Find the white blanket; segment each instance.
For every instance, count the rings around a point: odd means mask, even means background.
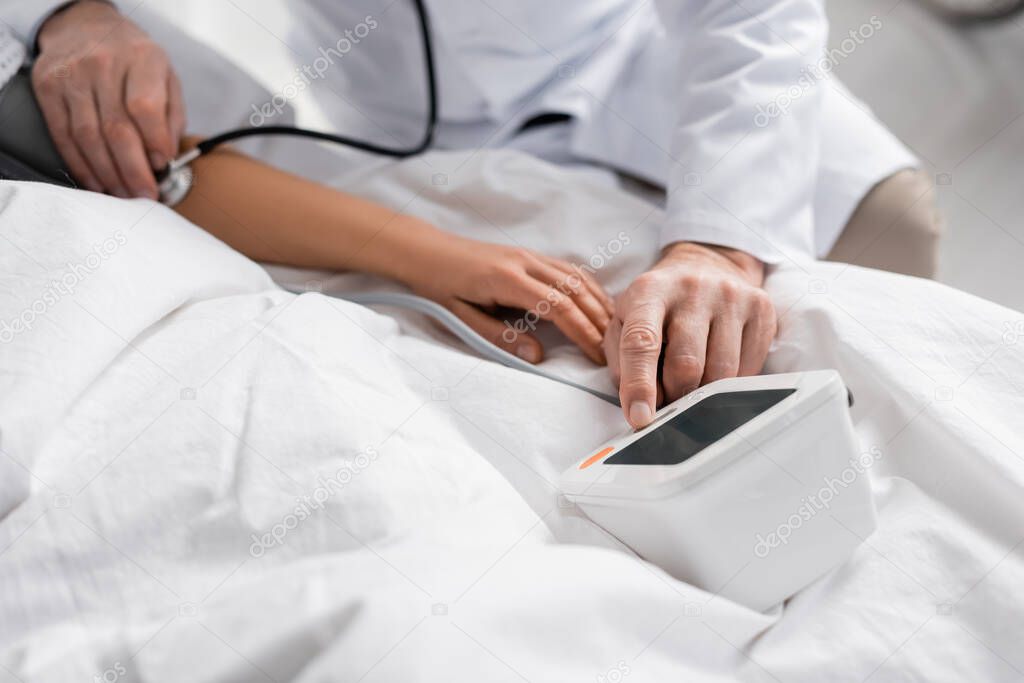
[[[855,394],[854,416],[862,448],[881,454],[869,473],[879,509],[879,528],[850,560],[771,614],[760,614],[675,580],[624,550],[559,498],[555,484],[563,469],[624,426],[618,410],[582,392],[477,359],[422,319],[385,316],[317,293],[295,296],[277,289],[264,270],[160,206],[24,184],[2,184],[0,198],[0,517],[0,627],[0,681],[138,680],[159,681],[710,681],[1017,680],[1024,676],[1024,556],[1023,315],[932,283],[832,264],[787,264],[768,281],[782,317],[769,371],[837,367]],[[435,154],[338,182],[419,213],[452,230],[541,249],[582,263],[628,239],[597,273],[615,291],[652,259],[657,210],[589,177],[502,152],[471,155]],[[608,389],[607,379],[548,329],[552,369]],[[368,285],[362,278],[289,274],[326,288]]]

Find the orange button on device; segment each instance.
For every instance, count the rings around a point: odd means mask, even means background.
[[[604,457],[614,450],[614,448],[609,446],[603,449],[587,459],[579,465],[578,469],[582,470],[590,466]]]

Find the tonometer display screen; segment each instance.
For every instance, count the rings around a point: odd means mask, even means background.
[[[701,400],[605,460],[604,465],[673,465],[685,461],[778,403],[797,390],[791,388],[719,393]]]

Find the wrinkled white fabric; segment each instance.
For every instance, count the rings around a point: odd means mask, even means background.
[[[415,316],[389,317],[315,293],[296,296],[278,290],[264,270],[160,206],[28,184],[0,184],[0,328],[37,304],[31,327],[0,342],[0,491],[5,514],[0,521],[0,681],[80,680],[107,674],[152,681],[455,681],[684,680],[712,681],[1013,680],[1024,671],[1021,538],[1024,534],[1024,439],[1018,429],[1024,379],[1024,316],[934,283],[833,264],[780,268],[768,282],[782,319],[770,371],[836,367],[857,397],[853,413],[861,448],[882,453],[869,472],[879,511],[879,528],[845,565],[794,597],[780,613],[759,614],[675,580],[625,551],[557,497],[560,471],[625,426],[617,409],[583,393],[475,358]],[[606,184],[507,152],[467,155],[435,154],[336,181],[481,239],[518,243],[584,263],[618,239],[622,246],[596,275],[616,291],[654,258],[657,211]],[[607,379],[547,328],[549,368],[608,389]],[[278,271],[278,277],[330,289],[371,286],[367,278]],[[71,294],[47,297],[47,290],[72,270],[80,276]],[[302,520],[294,510],[325,492],[326,499]],[[98,245],[96,268],[76,269]]]

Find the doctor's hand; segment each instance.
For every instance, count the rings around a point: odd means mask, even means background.
[[[543,346],[532,333],[540,320],[551,321],[595,363],[605,364],[602,341],[613,310],[612,300],[590,276],[567,262],[524,249],[480,242],[445,233],[431,236],[431,243],[404,260],[409,264],[400,278],[418,294],[443,305],[487,340],[531,363],[543,360]]]
[[[185,120],[181,88],[165,52],[134,24],[106,2],[98,0],[80,0],[51,16],[42,26],[38,38],[40,53],[32,72],[33,87],[55,143],[73,176],[88,190],[108,192],[120,197],[158,197],[153,169],[161,169],[176,155]]]
[[[761,370],[776,329],[776,316],[773,304],[763,289],[764,266],[759,260],[743,252],[722,247],[682,242],[667,246],[659,263],[636,279],[616,301],[616,313],[605,336],[605,351],[616,382],[625,416],[634,429],[648,425],[658,404],[679,398],[704,383],[723,378],[756,374]]]

